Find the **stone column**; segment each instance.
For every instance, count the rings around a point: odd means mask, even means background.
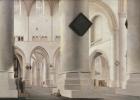
[[[128,0],[128,44],[127,49],[128,47],[127,62],[127,68],[129,69],[127,69],[130,76],[127,82],[127,94],[131,95],[140,96],[140,88],[139,90],[140,86],[140,13],[139,9],[140,9],[139,3],[140,5],[140,0]]]
[[[13,97],[17,97],[17,93],[16,89],[15,91],[10,88],[14,88],[17,89],[13,86],[15,85],[15,81],[10,79],[9,80],[9,75],[8,71],[12,66],[13,68],[13,50],[14,52],[13,47],[14,42],[13,39],[13,32],[14,34],[13,27],[14,25],[13,21],[14,23],[13,8],[13,2],[14,4],[13,0],[0,0],[0,90],[3,90],[1,91],[0,92],[0,98],[4,97],[4,98],[8,97],[6,98]]]
[[[119,45],[119,30],[120,29],[116,28],[114,30],[115,35],[114,33],[113,36],[114,34],[113,38],[113,42],[114,48],[113,46],[114,50],[114,82],[112,82],[112,87],[119,87],[119,65],[120,67],[119,60],[119,47],[118,49]]]
[[[119,45],[120,49],[119,53],[120,65],[119,72],[120,70],[120,86],[123,88],[125,88],[126,84],[125,86],[126,74],[126,59],[127,45],[127,30],[125,24],[127,15],[125,14],[127,13],[120,12],[119,15],[119,43],[120,41]]]
[[[88,85],[88,81],[85,81],[86,79],[90,77],[89,74],[89,36],[88,32],[83,36],[82,37],[75,34],[73,30],[69,27],[69,24],[77,17],[79,13],[83,13],[88,19],[88,0],[61,0],[60,3],[60,8],[61,14],[60,16],[62,20],[61,21],[61,27],[60,31],[62,39],[61,40],[61,58],[62,74],[60,74],[60,80],[61,84],[60,89],[62,95],[68,97],[76,97],[81,96],[79,97],[85,96],[81,93],[84,91],[87,91],[85,89],[88,89],[85,85]],[[77,93],[72,91],[74,90],[78,90]],[[82,88],[85,88],[83,89],[82,91]],[[83,83],[85,82],[85,84]]]
[[[78,14],[82,12],[82,13],[88,17],[88,1],[86,0],[63,0],[61,1],[62,9],[59,11],[63,11],[61,13],[62,21],[61,30],[62,38],[61,45],[62,59],[61,57],[62,63],[62,67],[63,72],[72,72],[89,71],[88,69],[89,68],[84,66],[88,66],[89,52],[88,37],[89,34],[87,33],[82,37],[74,33],[72,29],[70,29],[69,24],[76,18]]]

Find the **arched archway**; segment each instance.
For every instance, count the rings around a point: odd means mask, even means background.
[[[24,52],[18,47],[15,46],[15,51],[14,49],[15,53],[15,59],[14,60],[15,64],[14,62],[15,66],[13,67],[20,67],[17,69],[20,69],[20,77],[24,79],[23,80],[25,79],[25,66],[26,60]],[[19,76],[18,75],[18,77],[19,77]]]
[[[21,81],[24,81],[25,79],[25,59],[26,61],[24,53],[19,47],[15,46],[14,51],[14,77],[16,81],[16,86],[19,94],[21,89],[21,83],[20,85]]]
[[[108,62],[110,66],[110,80],[111,80],[109,84],[113,87],[117,87],[118,78],[119,76],[117,70],[118,72],[118,67],[116,67],[115,62],[118,61],[119,51],[119,47],[118,42],[119,44],[118,37],[119,37],[118,30],[118,23],[117,18],[111,7],[103,1],[99,0],[96,0],[94,3],[93,1],[90,7],[91,11],[90,9],[90,18],[91,20],[94,19],[98,21],[99,19],[96,18],[96,16],[102,16],[102,18],[106,19],[102,21],[104,22],[102,23],[101,24],[105,23],[104,24],[105,28],[106,27],[102,34],[101,39],[98,39],[98,41],[92,42],[92,40],[88,41],[91,43],[90,54],[92,54],[96,50],[100,50],[104,51],[107,56],[106,58],[110,59],[109,60]],[[95,31],[91,31],[90,33],[94,32]],[[93,38],[94,36],[95,35],[97,34],[93,34]],[[92,10],[93,9],[95,10]],[[91,34],[90,35],[91,37]]]
[[[30,81],[32,86],[49,86],[49,56],[46,50],[43,48],[39,46],[35,48],[34,48],[31,53],[30,59],[31,61],[30,60],[31,64],[31,68],[29,68],[30,72],[29,70],[30,76]]]
[[[22,57],[19,55],[15,55],[14,58],[14,78],[18,78],[17,79],[23,78],[22,73],[21,66],[22,68]]]
[[[102,40],[101,38],[96,41],[95,40],[94,34],[97,32],[102,31],[102,32],[107,29],[109,33],[110,32],[112,36],[112,39],[113,37],[115,43],[113,44],[115,44],[117,40],[116,41],[116,37],[115,39],[116,35],[119,35],[115,33],[118,33],[116,32],[118,28],[118,24],[117,19],[115,14],[112,10],[105,2],[98,0],[96,1],[95,1],[91,4],[93,5],[89,7],[90,11],[89,14],[90,18],[93,23],[92,27],[90,31],[90,43],[93,44],[93,42],[101,41]],[[97,10],[92,10],[92,9],[96,9]],[[102,25],[104,27],[101,27]],[[104,35],[105,34],[100,34],[103,35]],[[92,2],[91,0],[90,2]],[[99,24],[100,22],[100,26]],[[98,27],[99,25],[100,27]],[[95,29],[96,27],[96,31]],[[100,33],[96,33],[98,34]],[[101,36],[103,37],[105,36]]]
[[[93,15],[90,15],[90,19],[94,18],[97,14],[98,16],[98,12],[103,13],[107,18],[109,22],[109,26],[113,33],[115,30],[116,28],[117,30],[118,26],[117,17],[116,16],[112,9],[104,2],[100,0],[95,0],[97,1],[94,1],[95,2],[91,4],[93,5],[88,9],[96,9],[96,11],[94,10],[90,10],[95,12],[94,13]],[[91,1],[89,1],[91,2],[93,1]]]
[[[102,52],[95,52],[91,58],[92,59],[91,62],[91,76],[93,81],[94,87],[108,87],[109,85],[110,76],[109,69],[108,61],[107,60]]]

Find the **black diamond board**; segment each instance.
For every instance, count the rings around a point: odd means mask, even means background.
[[[82,36],[86,33],[92,24],[92,22],[88,20],[88,19],[84,14],[80,13],[71,23],[69,26],[77,35]]]

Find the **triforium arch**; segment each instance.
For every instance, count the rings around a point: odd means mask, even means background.
[[[49,75],[50,71],[49,73],[49,68],[50,64],[49,66],[50,61],[49,60],[49,56],[46,50],[43,48],[39,46],[38,46],[34,48],[31,53],[30,58],[31,66],[29,66],[29,73],[28,73],[30,77],[30,84],[33,86],[49,86],[50,84],[49,78],[50,79]]]
[[[98,50],[94,52],[93,52],[91,56],[90,57],[90,62],[91,76],[93,82],[93,86],[96,87],[109,87],[110,81],[110,68],[108,62],[108,60],[105,54],[104,53],[104,52]]]
[[[23,72],[25,72],[25,68],[26,58],[24,53],[19,47],[15,46],[14,52],[15,52],[14,56],[15,55],[14,63],[15,67],[14,65],[15,69],[16,67],[15,72],[18,68],[19,70],[18,75],[21,75],[16,77],[21,77],[24,81],[25,77],[25,73]]]

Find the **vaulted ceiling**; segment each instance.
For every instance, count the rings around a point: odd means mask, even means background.
[[[27,11],[27,14],[29,17],[31,9],[33,5],[36,1],[37,0],[23,0]],[[60,3],[59,2],[59,0],[44,0],[47,1],[49,3],[51,15],[52,17],[56,4]],[[43,0],[41,0],[41,1],[42,1]]]
[[[27,12],[28,17],[30,14],[31,9],[33,4],[35,1],[36,0],[24,0],[25,5]]]

